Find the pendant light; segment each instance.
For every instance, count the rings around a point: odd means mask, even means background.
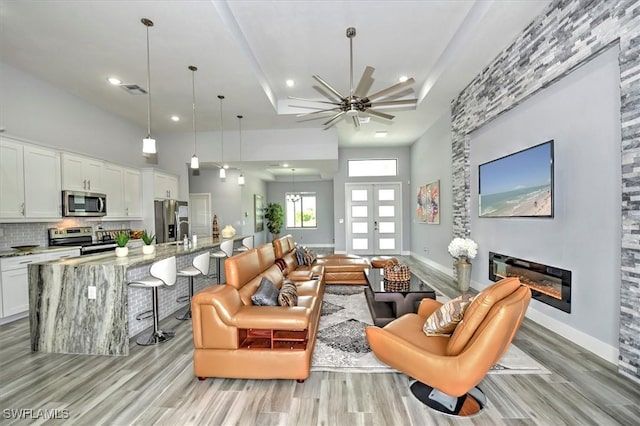
[[[242,161],[242,128],[241,123],[243,116],[241,115],[237,115],[239,126],[239,145],[240,161]],[[240,170],[240,174],[238,178],[238,185],[242,186],[243,185],[245,184],[245,178]]]
[[[149,27],[154,26],[154,22],[147,18],[142,18],[141,21],[146,27],[146,40],[147,62],[147,103],[148,109],[147,124],[148,130],[146,138],[143,139],[143,147],[142,149],[143,155],[148,156],[152,154],[156,154],[157,152],[155,139],[151,138],[151,93],[150,70]]]
[[[197,145],[196,140],[197,136],[196,135],[196,111],[195,88],[195,71],[197,71],[197,67],[192,65],[187,68],[192,72],[192,88],[193,110],[193,127],[194,149],[194,153],[191,159],[190,169],[199,169],[199,160],[196,154],[196,149]]]
[[[221,145],[221,159],[222,165],[219,171],[219,175],[220,179],[225,179],[226,177],[226,171],[224,165],[224,148],[223,125],[223,111],[222,102],[225,97],[222,95],[218,95],[218,97],[220,101],[220,123]]]
[[[291,169],[292,175],[292,184],[293,188],[292,189],[292,193],[288,194],[286,198],[289,202],[295,203],[301,200],[299,199],[301,198],[299,194],[295,192],[295,169],[293,168]]]

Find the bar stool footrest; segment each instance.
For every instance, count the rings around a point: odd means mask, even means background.
[[[136,315],[136,320],[142,320],[147,319],[153,317],[153,311],[151,308],[150,310],[144,311]]]

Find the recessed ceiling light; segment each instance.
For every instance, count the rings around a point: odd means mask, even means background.
[[[107,79],[110,84],[115,85],[120,85],[122,81],[115,77],[110,77]]]
[[[180,121],[180,117],[176,115],[172,115],[171,118],[172,121],[176,122]]]
[[[287,79],[289,80],[286,80],[286,85],[289,87],[293,87],[295,85],[295,81],[291,79]]]
[[[386,137],[388,133],[387,131],[376,131],[375,133],[375,137],[378,138]]]
[[[404,75],[403,75],[399,77],[399,81],[402,82],[404,82],[408,80],[408,76]]]

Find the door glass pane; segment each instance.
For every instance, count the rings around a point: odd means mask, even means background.
[[[353,201],[367,201],[367,195],[368,191],[366,190],[351,190],[352,194],[351,199]]]
[[[380,222],[379,225],[379,233],[395,233],[395,222]]]
[[[381,201],[393,201],[395,198],[395,191],[392,189],[382,189],[378,190],[378,199]]]
[[[359,238],[355,238],[353,239],[352,240],[352,246],[354,250],[368,250],[368,239],[364,238],[365,239]]]
[[[368,210],[367,206],[352,206],[352,217],[367,217],[368,215]]]
[[[394,217],[395,215],[395,209],[393,205],[388,205],[390,206],[379,206],[379,210],[378,215],[380,217]]]
[[[368,233],[368,223],[366,222],[356,222],[352,223],[352,233],[355,234],[360,234],[364,233],[364,234]]]
[[[395,250],[395,239],[393,238],[380,238],[379,241],[379,249],[382,250]]]

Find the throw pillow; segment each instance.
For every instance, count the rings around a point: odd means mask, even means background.
[[[275,260],[275,264],[277,265],[281,272],[285,271],[287,268],[287,266],[285,260],[281,258]]]
[[[300,265],[304,265],[304,257],[305,251],[304,247],[300,246],[297,246],[295,252],[298,264]]]
[[[279,293],[278,300],[280,306],[297,306],[298,297],[297,292],[297,288],[295,284],[289,280],[285,280],[282,285]]]
[[[258,306],[279,306],[278,300],[279,292],[274,283],[267,279],[263,277],[261,281],[260,285],[258,289],[251,297],[252,303]]]
[[[304,255],[303,257],[304,261],[304,265],[310,266],[316,261],[317,257],[316,253],[314,251],[304,248]]]
[[[464,312],[471,302],[474,296],[469,294],[464,294],[449,301],[444,304],[436,311],[429,316],[423,327],[423,331],[429,336],[450,336],[453,332],[458,324],[463,318]]]

